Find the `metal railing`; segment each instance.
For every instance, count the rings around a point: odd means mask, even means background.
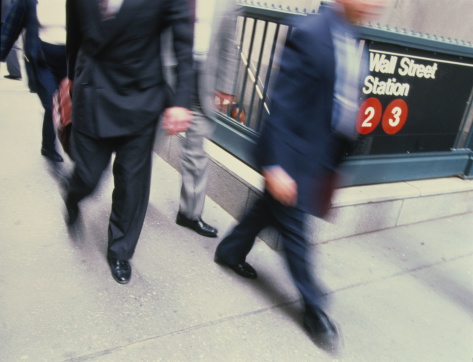
[[[237,97],[237,106],[233,118],[228,114],[218,114],[217,119],[218,126],[212,140],[251,166],[255,166],[253,158],[253,147],[269,113],[270,103],[270,91],[272,82],[277,74],[278,68],[278,59],[282,51],[287,37],[293,29],[290,19],[291,13],[261,9],[256,7],[242,6],[237,24],[237,43],[240,57],[235,76],[234,93]]]
[[[240,119],[241,112],[245,111],[245,118],[242,123],[259,134],[263,125],[265,117],[269,112],[270,99],[268,93],[271,82],[277,74],[277,58],[283,48],[285,40],[290,34],[293,28],[282,13],[277,18],[264,16],[264,13],[256,13],[253,8],[251,12],[247,10],[239,20],[239,32],[240,36],[239,47],[241,58],[241,65],[235,78],[239,82],[234,85],[241,106],[235,119]]]

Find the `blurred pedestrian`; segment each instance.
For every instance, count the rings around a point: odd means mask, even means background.
[[[67,71],[66,67],[65,44],[66,35],[65,24],[65,0],[15,0],[11,6],[5,18],[5,22],[2,28],[0,55],[0,61],[5,61],[8,54],[24,29],[26,30],[24,41],[24,53],[30,63],[36,91],[41,101],[44,110],[41,154],[54,163],[63,161],[62,157],[56,150],[56,135],[53,123],[52,112],[52,98],[60,83],[66,76]]]
[[[14,80],[21,80],[22,78],[21,69],[19,61],[19,57],[21,49],[19,46],[17,40],[12,47],[5,60],[6,62],[8,74],[3,77]],[[3,28],[4,17],[5,18],[9,7],[10,7],[14,0],[2,0],[1,5],[1,13],[0,17]]]
[[[218,232],[216,228],[203,221],[202,216],[205,201],[208,179],[208,156],[204,149],[205,139],[211,136],[215,128],[215,115],[216,110],[227,113],[229,106],[234,103],[233,89],[237,63],[237,48],[235,43],[236,13],[234,0],[197,0],[196,4],[194,36],[194,67],[196,71],[196,81],[192,107],[194,114],[192,122],[181,141],[181,166],[182,180],[179,209],[176,219],[178,225],[185,226],[206,237],[216,237]]]
[[[192,59],[192,30],[188,0],[137,1],[129,0],[110,1],[108,5],[102,0],[67,0],[67,35],[68,77],[72,86],[72,121],[71,150],[75,165],[65,197],[68,225],[73,228],[79,215],[79,202],[94,191],[103,172],[111,161],[112,153],[116,153],[113,164],[114,188],[112,198],[112,208],[109,221],[107,258],[113,278],[119,283],[129,283],[132,271],[129,261],[133,255],[143,224],[149,200],[152,153],[158,119],[164,110],[163,127],[172,135],[186,130],[192,118],[190,107],[193,80]],[[175,96],[171,96],[168,86],[164,82],[161,58],[161,33],[169,27],[172,31],[174,49],[177,61],[177,79]]]
[[[353,24],[378,12],[384,0],[336,0],[334,4],[320,14],[298,21],[297,28],[287,42],[281,61],[280,71],[272,93],[272,107],[270,117],[262,132],[258,150],[258,154],[265,182],[265,193],[251,208],[236,227],[219,244],[215,253],[215,261],[230,268],[242,277],[253,279],[257,277],[256,271],[246,260],[258,233],[267,226],[273,226],[279,230],[287,262],[295,284],[302,296],[305,308],[304,325],[314,342],[320,347],[329,351],[337,351],[340,341],[337,329],[325,312],[323,293],[310,270],[308,262],[308,243],[305,231],[307,213],[320,217],[327,211],[338,165],[341,161],[346,146],[355,136],[355,122],[357,109],[361,56],[357,42],[357,35]]]

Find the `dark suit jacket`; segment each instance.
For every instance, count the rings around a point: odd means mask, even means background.
[[[187,0],[124,0],[120,10],[114,19],[102,21],[96,0],[68,0],[66,7],[68,37],[66,46],[68,58],[68,77],[74,81],[73,92],[73,124],[75,129],[92,137],[113,137],[133,134],[155,125],[161,112],[166,105],[179,106],[189,108],[192,89],[192,42],[192,31]],[[177,71],[177,82],[175,96],[171,99],[163,77],[161,55],[161,33],[168,26],[172,27],[175,53],[178,62]]]
[[[12,2],[12,0],[1,0],[0,15],[0,20],[2,24],[3,22],[9,7],[11,6]]]
[[[288,40],[282,57],[280,70],[273,90],[270,117],[262,132],[258,149],[258,157],[262,168],[278,164],[297,182],[298,196],[297,208],[317,216],[322,216],[326,210],[328,200],[334,185],[334,176],[336,169],[342,158],[347,141],[336,135],[331,129],[331,124],[335,79],[335,57],[331,29],[333,11],[325,11],[320,15],[310,16],[297,24],[297,28]]]

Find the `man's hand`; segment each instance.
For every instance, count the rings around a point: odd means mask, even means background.
[[[295,206],[297,202],[297,185],[295,181],[279,166],[275,166],[264,170],[262,172],[265,179],[265,185],[266,189],[272,196],[275,199],[281,203],[286,206]]]
[[[230,106],[235,103],[235,96],[221,92],[217,91],[215,93],[215,104],[217,111],[227,114]]]
[[[71,123],[72,119],[72,88],[73,82],[66,77],[60,82],[58,89],[54,92],[52,102],[53,100],[53,122],[57,130],[64,128]]]
[[[162,127],[167,131],[167,135],[174,135],[178,133],[186,131],[190,125],[192,120],[192,114],[187,108],[179,107],[170,107],[172,108],[167,108],[164,112]]]
[[[72,98],[73,86],[73,81],[66,77],[63,81],[64,83],[64,89],[68,92],[70,97]]]

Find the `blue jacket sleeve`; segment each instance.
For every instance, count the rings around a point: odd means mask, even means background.
[[[4,22],[2,26],[1,33],[0,61],[4,62],[14,44],[19,37],[22,31],[25,26],[26,16],[26,10],[21,1],[15,1],[11,6],[8,11]]]
[[[296,145],[305,142],[305,126],[302,121],[297,116],[299,110],[293,108],[296,103],[296,98],[300,97],[302,93],[311,92],[305,88],[306,79],[312,77],[314,74],[305,74],[308,69],[308,55],[304,48],[311,40],[306,33],[300,30],[295,30],[291,37],[287,41],[280,63],[280,70],[273,89],[271,99],[271,113],[268,121],[264,126],[259,144],[259,157],[260,166],[263,168],[273,165],[282,165],[288,156],[287,148],[293,149],[297,147]]]

